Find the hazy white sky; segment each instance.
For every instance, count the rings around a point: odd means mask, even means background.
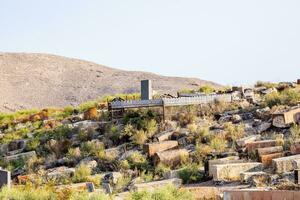
[[[122,69],[148,71],[166,75],[195,77],[215,81],[223,84],[252,83],[258,80],[280,81],[300,79],[300,0],[168,0],[45,0],[0,0],[0,51],[17,52],[41,52],[79,58]]]

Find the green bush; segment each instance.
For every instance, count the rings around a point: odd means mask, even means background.
[[[273,88],[277,86],[278,84],[270,82],[257,81],[255,85],[255,87],[260,87]]]
[[[215,150],[215,151],[221,153],[219,152],[224,152],[227,146],[227,142],[224,138],[220,136],[217,136],[213,138],[209,143],[210,147]]]
[[[226,123],[225,122],[224,126],[226,134],[226,137],[232,139],[230,140],[236,141],[238,139],[243,137],[244,135],[244,124],[234,125],[230,122]]]
[[[201,181],[203,175],[200,172],[199,167],[200,166],[195,163],[191,163],[193,164],[189,164],[182,168],[179,172],[179,176],[183,181],[184,184],[187,184],[200,182],[200,179]]]
[[[32,140],[27,141],[26,145],[26,149],[30,151],[33,150],[35,150],[38,146],[39,148],[40,142],[38,138],[33,138],[35,139],[30,139]]]
[[[147,140],[148,139],[146,134],[145,131],[141,130],[137,130],[131,138],[132,142],[138,145],[143,145]]]
[[[204,92],[202,93],[208,94],[212,93],[216,90],[212,87],[207,85],[200,87],[199,92]]]
[[[147,120],[145,126],[145,130],[147,134],[148,137],[150,138],[156,133],[158,129],[157,122],[153,119],[149,120]]]
[[[280,92],[273,92],[266,95],[264,99],[265,105],[271,107],[281,105],[291,105],[289,106],[296,105],[300,100],[300,93],[294,90],[290,89],[285,89],[285,90],[279,93]]]
[[[72,178],[74,182],[84,182],[88,180],[88,178],[91,174],[91,168],[86,165],[82,164],[78,166],[75,170],[75,172],[73,178]]]
[[[146,156],[145,156],[138,152],[135,152],[133,153],[129,156],[127,160],[128,160],[129,165],[131,169],[135,169],[146,170],[148,168],[148,164],[149,164],[147,159]]]

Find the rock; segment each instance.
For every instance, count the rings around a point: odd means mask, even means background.
[[[70,168],[63,166],[61,167],[59,167],[47,170],[47,176],[50,178],[56,178],[54,179],[63,178],[68,178],[73,176],[75,172],[75,168]]]
[[[238,123],[242,121],[243,120],[241,116],[237,114],[236,114],[232,116],[232,119],[231,119],[233,123]]]
[[[178,146],[178,142],[176,141],[168,140],[170,141],[165,141],[152,143],[148,143],[144,145],[144,151],[150,156],[152,156],[157,152],[168,150],[174,148]]]
[[[243,147],[247,144],[255,141],[260,139],[262,137],[259,135],[252,135],[242,138],[236,140],[237,145],[241,147]]]
[[[276,152],[278,153],[274,153],[262,155],[260,156],[260,160],[262,163],[264,168],[269,167],[272,165],[272,161],[273,159],[283,157],[284,154],[281,152]]]
[[[122,178],[123,175],[119,172],[110,172],[106,174],[105,173],[103,180],[103,182],[110,183],[110,182],[114,184],[118,184],[117,183],[120,178]]]
[[[258,109],[256,111],[256,115],[261,119],[266,120],[270,118],[271,113],[271,109],[268,107],[264,107],[266,108]]]
[[[292,144],[290,148],[291,154],[296,155],[296,154],[300,154],[300,144]]]
[[[236,163],[240,163],[244,162],[244,160],[240,160],[238,156],[229,156],[231,157],[222,158],[213,160],[209,160],[208,162],[208,166],[209,176],[212,176],[213,174],[213,167],[214,165],[223,164]]]
[[[241,181],[245,183],[252,183],[252,185],[255,179],[265,180],[262,182],[266,182],[268,178],[268,177],[267,173],[260,171],[256,172],[245,172],[241,173]]]
[[[257,127],[257,131],[259,134],[267,130],[271,127],[272,124],[267,122],[264,122]]]
[[[279,128],[284,128],[288,127],[292,124],[295,123],[300,122],[300,107],[298,106],[297,106],[285,110],[274,113],[272,117],[273,118],[272,125]]]
[[[158,134],[154,136],[157,140],[159,142],[165,141],[170,139],[172,135],[174,132],[173,130],[169,131],[165,131]]]
[[[83,159],[82,159],[78,165],[76,166],[83,165],[81,164],[88,166],[91,170],[92,168],[92,170],[96,168],[98,164],[97,161],[92,159],[93,158],[88,157]]]
[[[69,190],[84,191],[91,192],[89,193],[95,192],[94,184],[91,182],[85,182],[81,183],[78,183],[66,185],[60,185],[55,187],[57,191],[58,190],[64,190],[68,189]]]
[[[300,159],[300,155],[292,155],[294,156],[290,156],[279,158],[273,159],[272,164],[275,169],[276,174],[277,173],[280,173],[289,172],[294,170],[293,162]]]
[[[178,126],[178,125],[177,121],[166,120],[165,123],[165,128],[167,129],[176,130]]]
[[[180,178],[179,174],[182,169],[179,169],[175,170],[171,170],[164,173],[163,176],[165,179]]]
[[[1,145],[0,146],[0,154],[3,155],[7,153],[8,151],[8,144],[3,144]]]
[[[213,165],[212,168],[213,180],[216,181],[236,181],[241,180],[241,173],[246,172],[261,171],[262,169],[262,164],[257,162],[251,162],[249,163],[235,163],[225,164]]]
[[[223,123],[228,122],[232,119],[231,115],[223,115],[225,116],[221,116],[218,121],[219,123]]]
[[[79,127],[84,129],[91,128],[95,129],[99,128],[101,122],[97,122],[88,120],[83,121],[77,122],[73,124],[74,128],[75,128]]]
[[[179,188],[182,184],[182,180],[177,178],[172,178],[174,179],[168,179],[159,181],[155,181],[144,183],[134,184],[130,190],[133,191],[143,191],[145,190],[150,192],[163,187],[167,185],[173,184],[176,188]]]
[[[155,153],[154,157],[153,158],[154,164],[157,165],[160,163],[170,166],[175,166],[179,164],[180,164],[181,160],[184,158],[188,157],[189,155],[188,151],[185,149],[177,149],[175,150],[171,150],[160,152]]]
[[[15,140],[11,142],[8,144],[8,150],[11,151],[22,150],[26,148],[26,144],[27,140]]]

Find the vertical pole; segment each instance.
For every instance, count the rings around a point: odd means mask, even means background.
[[[163,99],[162,100],[163,113],[163,122],[165,122],[165,104]]]

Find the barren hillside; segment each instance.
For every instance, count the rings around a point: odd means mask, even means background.
[[[51,106],[55,106],[59,107],[69,105],[76,105],[87,100],[96,98],[107,94],[126,93],[139,92],[140,79],[152,79],[154,90],[160,93],[176,93],[178,90],[186,88],[199,88],[200,85],[218,85],[214,83],[194,78],[183,78],[162,76],[147,72],[125,71],[111,68],[91,62],[48,54],[0,53],[0,112],[7,112],[14,111],[19,109],[40,108]]]

